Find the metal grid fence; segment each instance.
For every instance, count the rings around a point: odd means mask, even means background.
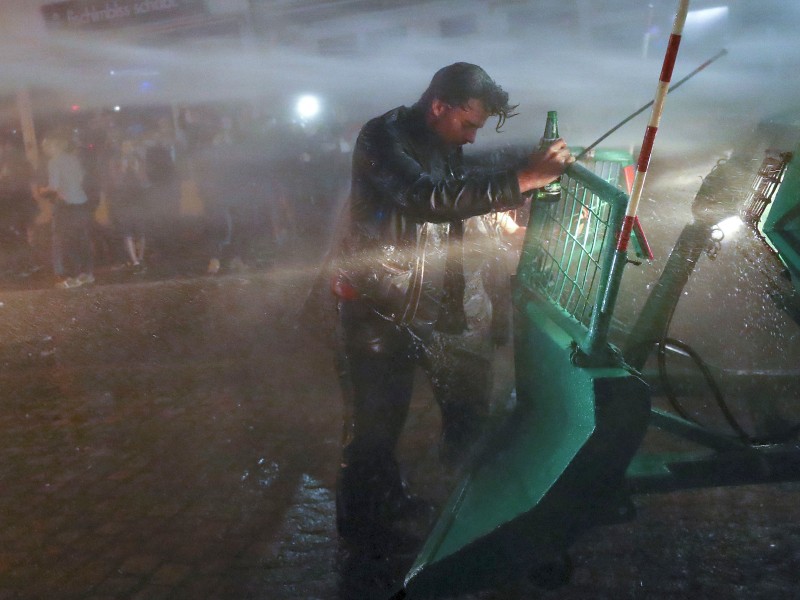
[[[562,309],[587,329],[591,326],[592,318],[608,279],[608,266],[615,249],[616,236],[621,224],[626,196],[616,186],[620,174],[621,164],[597,161],[588,165],[594,172],[585,167],[573,165],[562,178],[562,192],[559,201],[548,203],[535,200],[518,276],[527,286]]]
[[[780,153],[776,155],[768,150],[765,158],[752,184],[749,194],[740,211],[740,216],[744,222],[752,227],[758,234],[762,218],[767,208],[771,204],[783,178],[787,164],[792,157],[792,153]]]

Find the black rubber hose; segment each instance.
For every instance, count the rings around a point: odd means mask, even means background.
[[[736,433],[740,439],[752,445],[761,445],[785,442],[797,436],[800,431],[800,424],[796,424],[779,433],[765,437],[755,437],[748,434],[740,424],[730,409],[719,386],[713,376],[710,369],[697,352],[684,342],[675,338],[665,337],[658,342],[658,364],[659,374],[666,397],[675,411],[683,418],[696,424],[701,425],[698,421],[686,412],[679,401],[669,381],[666,364],[666,350],[670,346],[686,353],[700,370],[713,394],[715,400],[727,423]]]

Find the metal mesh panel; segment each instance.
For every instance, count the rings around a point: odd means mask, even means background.
[[[608,344],[608,333],[627,255],[624,249],[617,250],[617,242],[629,197],[617,184],[622,165],[608,165],[598,161],[590,165],[572,164],[562,178],[562,192],[558,201],[550,203],[534,200],[530,219],[515,279],[515,306],[520,310],[516,313],[523,320],[527,311],[543,311],[570,335],[577,344],[576,360],[584,364],[617,364],[618,357]]]
[[[533,267],[536,273],[531,281],[541,294],[553,301],[588,328],[599,281],[602,254],[605,247],[613,241],[608,233],[611,208],[609,203],[604,201],[581,184],[565,176],[562,180],[562,195],[560,201],[550,204],[538,204],[535,208],[539,213],[533,223],[535,244]]]
[[[782,153],[776,156],[767,151],[767,155],[764,160],[752,184],[750,192],[740,211],[740,215],[743,221],[757,231],[764,213],[774,197],[782,181],[787,162],[791,157],[791,153]]]

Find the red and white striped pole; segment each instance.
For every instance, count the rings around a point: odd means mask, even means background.
[[[636,215],[652,151],[654,140],[657,132],[677,55],[688,10],[689,0],[680,0],[664,59],[650,119],[645,134],[637,164],[637,168],[628,205],[616,249],[621,252],[626,252],[632,230],[639,224]]]

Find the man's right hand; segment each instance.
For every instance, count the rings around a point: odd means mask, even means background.
[[[576,160],[571,154],[564,139],[559,138],[547,146],[531,153],[525,166],[517,172],[520,189],[522,193],[542,187],[558,178],[565,170],[571,164]]]

